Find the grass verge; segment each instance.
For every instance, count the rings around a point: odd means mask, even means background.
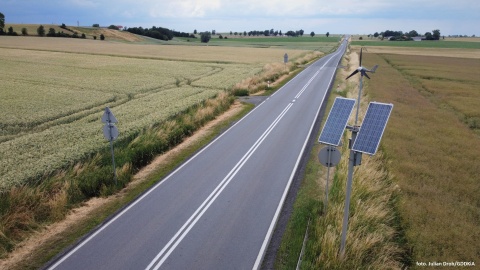
[[[229,127],[233,122],[237,121],[252,109],[254,105],[248,104],[244,104],[242,110],[237,114],[219,123],[204,136],[202,138],[181,151],[175,153],[165,166],[158,167],[155,171],[151,172],[147,178],[132,188],[124,189],[121,194],[113,195],[108,198],[112,198],[105,205],[94,210],[88,217],[77,222],[67,230],[52,237],[44,244],[42,245],[29,256],[25,258],[18,264],[11,268],[12,270],[27,269],[38,269],[67,247],[73,244],[90,231],[101,224],[103,224],[108,217],[113,215],[121,209],[133,201],[147,190],[158,182],[187,159],[189,157],[193,155]]]
[[[339,251],[345,200],[345,191],[348,163],[348,142],[345,135],[342,148],[343,157],[341,162],[335,169],[334,175],[330,182],[328,209],[324,213],[325,175],[326,169],[321,166],[316,156],[322,146],[318,144],[314,145],[289,223],[277,256],[275,269],[294,269],[297,264],[308,220],[312,219],[304,256],[299,269],[399,269],[403,266],[409,266],[411,262],[403,230],[398,224],[399,215],[397,210],[398,198],[398,191],[390,175],[384,168],[387,161],[384,155],[380,152],[374,157],[363,156],[363,164],[355,168],[350,207],[350,214],[345,257],[340,259]],[[346,92],[345,89],[353,89],[350,85],[344,83],[340,80],[336,82],[340,87],[334,92],[339,95],[345,95],[356,96],[354,92]],[[330,97],[328,107],[329,109],[336,95]]]

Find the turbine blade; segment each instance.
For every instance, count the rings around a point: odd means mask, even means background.
[[[371,78],[366,74],[368,73],[362,73],[362,75],[364,75],[369,79]]]
[[[347,80],[351,77],[359,72],[360,71],[356,70],[345,79]]]
[[[378,65],[375,65],[370,72],[375,73],[375,72],[378,67]]]

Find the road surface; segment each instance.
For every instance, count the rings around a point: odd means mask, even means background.
[[[258,269],[261,265],[264,255],[289,188],[311,134],[322,104],[328,99],[326,95],[346,46],[345,40],[336,52],[324,57],[307,68],[220,136],[156,185],[63,255],[47,265],[47,269],[210,269]]]

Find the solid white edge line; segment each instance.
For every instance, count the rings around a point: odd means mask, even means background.
[[[244,119],[251,114],[262,105],[267,101],[265,99],[264,101],[243,117],[228,129],[206,146],[171,173],[161,181],[151,188],[141,196],[134,201],[127,207],[118,214],[114,216],[111,220],[106,223],[99,228],[87,238],[79,243],[76,247],[71,250],[65,255],[60,258],[51,266],[46,269],[53,270],[70,257],[74,253],[86,244],[97,235],[105,229],[143,199],[160,186],[165,182],[173,175],[182,168],[189,163],[200,154],[208,148],[214,143],[226,134]],[[278,92],[283,90],[284,87],[289,84],[293,80],[291,80],[288,82],[272,95],[270,97],[274,96]],[[307,70],[308,68],[303,71],[300,74]]]
[[[150,269],[153,265],[157,264],[154,269],[155,270],[159,268],[183,239],[213,203],[231,181],[233,178],[248,160],[267,137],[292,106],[291,102],[280,114],[261,136],[227,175],[217,187],[197,210],[175,235],[152,261],[147,267],[146,269]],[[180,238],[176,239],[181,232],[182,234]],[[189,223],[192,218],[195,218],[193,222]],[[168,252],[164,256],[163,255],[168,248]],[[157,260],[162,256],[164,257],[159,261]],[[183,229],[187,226],[189,227],[185,230]],[[172,246],[170,245],[174,242],[176,243]],[[208,203],[204,208],[203,205],[207,203]],[[201,212],[197,215],[200,210]]]
[[[243,117],[228,129],[216,138],[192,157],[186,161],[171,173],[158,183],[151,188],[141,196],[134,201],[127,207],[118,214],[114,216],[111,220],[106,223],[99,228],[87,238],[79,243],[74,249],[70,250],[67,254],[63,256],[54,264],[47,269],[49,270],[53,270],[70,257],[70,256],[81,248],[96,236],[124,214],[147,196],[159,187],[169,179],[177,172],[180,170],[208,148],[214,143],[221,138],[238,124],[249,115],[262,105],[266,101],[264,101]]]
[[[266,249],[270,241],[273,234],[274,229],[276,226],[278,219],[280,213],[284,203],[289,190],[295,174],[299,165],[301,159],[306,148],[307,143],[316,122],[318,118],[319,114],[327,93],[328,93],[328,88],[325,92],[322,103],[319,107],[317,111],[316,115],[308,133],[301,151],[297,159],[294,169],[293,169],[288,182],[276,211],[269,228],[254,265],[252,270],[256,270],[260,268],[262,262],[265,255]],[[333,78],[336,72],[333,72],[328,86],[330,87]],[[333,54],[332,58],[337,55]]]

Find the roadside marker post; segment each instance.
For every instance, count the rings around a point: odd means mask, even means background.
[[[118,123],[118,121],[109,108],[110,107],[106,107],[103,115],[101,119],[102,123],[105,123],[103,130],[104,137],[110,142],[111,153],[112,159],[113,173],[115,184],[116,186],[117,184],[117,178],[115,164],[114,154],[113,141],[118,138],[119,132],[116,126],[115,127],[115,123]]]

